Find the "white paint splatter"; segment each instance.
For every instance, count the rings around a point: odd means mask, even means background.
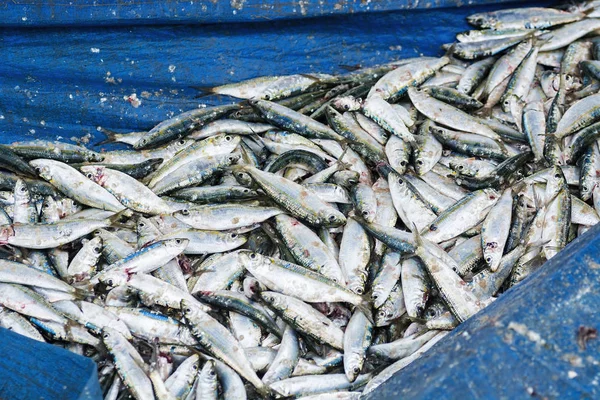
[[[140,99],[139,100],[136,93],[132,93],[132,94],[128,96],[124,96],[124,100],[128,101],[134,108],[138,108],[141,104],[142,103]]]
[[[93,47],[89,49],[91,50],[90,51],[93,53],[99,53],[100,51],[100,49],[98,48]]]
[[[175,69],[176,71],[176,66],[174,65],[170,65],[168,66],[168,70],[170,73],[174,73]]]
[[[507,328],[516,332],[521,335],[527,337],[531,341],[542,346],[546,344],[545,340],[541,336],[540,334],[534,331],[529,329],[526,325],[519,323],[514,322],[510,322]]]
[[[579,375],[574,371],[570,370],[569,372],[568,370],[568,377],[571,379],[573,379]]]

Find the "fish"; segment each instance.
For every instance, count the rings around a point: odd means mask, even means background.
[[[458,33],[442,57],[423,56],[392,61],[384,55],[344,73],[307,71],[286,75],[262,76],[200,89],[203,93],[230,96],[222,105],[198,106],[143,129],[121,134],[101,127],[106,143],[117,142],[125,150],[112,150],[64,141],[17,141],[0,146],[0,245],[0,326],[16,333],[90,357],[97,363],[99,381],[106,399],[257,399],[270,398],[355,399],[366,397],[421,356],[453,330],[483,310],[526,277],[546,268],[545,263],[600,221],[600,130],[598,41],[586,34],[598,30],[600,5],[590,1],[581,7],[559,8],[522,7],[469,15],[472,30]]]

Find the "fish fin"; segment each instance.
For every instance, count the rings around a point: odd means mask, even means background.
[[[352,65],[339,64],[338,66],[343,69],[347,71],[355,71],[361,69],[362,67],[360,64]]]
[[[318,78],[313,75],[305,73],[300,74],[300,75],[313,80],[316,82],[320,82],[321,80],[322,79]]]
[[[257,392],[266,399],[272,399],[270,398],[280,399],[287,398],[281,394],[265,384],[261,385],[263,386],[257,387],[256,388]],[[291,397],[286,397],[289,398]]]
[[[79,300],[84,300],[90,296],[93,292],[93,287],[90,287],[85,289],[81,288],[75,288],[74,297]]]
[[[130,227],[119,222],[124,218],[129,218],[134,215],[133,211],[127,208],[113,215],[105,220],[106,222],[112,226],[129,228]]]
[[[551,240],[547,240],[543,241],[538,241],[530,243],[525,245],[526,251],[527,252],[531,251],[530,250],[546,246],[547,244],[551,242]]]
[[[412,223],[412,231],[417,248],[418,247],[423,245],[423,240],[421,234],[418,229],[415,223]]]

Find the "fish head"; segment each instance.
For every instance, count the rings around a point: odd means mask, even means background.
[[[118,330],[113,328],[109,326],[105,326],[102,330],[101,335],[103,341],[109,351],[114,352],[120,350],[126,350],[125,343],[127,340]]]
[[[364,359],[362,355],[352,352],[344,355],[344,370],[347,378],[350,382],[354,382],[360,373],[362,369],[362,364],[364,363]]]
[[[233,174],[238,183],[243,186],[251,186],[252,184],[252,179],[250,175],[246,172],[242,170],[236,170]]]
[[[94,257],[99,257],[102,252],[102,240],[100,236],[95,236],[95,237],[85,243],[85,246]]]
[[[275,307],[281,303],[281,299],[278,293],[270,291],[263,291],[259,293],[260,297],[260,298],[268,304]]]
[[[115,269],[102,274],[102,276],[98,278],[100,282],[104,284],[108,287],[114,287],[124,285],[129,281],[130,275],[129,273],[123,270],[119,270]]]
[[[553,165],[547,175],[546,187],[546,191],[545,198],[548,200],[554,198],[559,191],[564,188],[567,188],[567,183],[563,172],[561,168],[557,165]]]
[[[202,368],[201,372],[197,377],[206,385],[210,385],[214,391],[217,387],[217,383],[215,365],[215,361],[210,359],[205,362]]]
[[[375,326],[377,327],[387,326],[394,316],[394,313],[389,304],[384,303],[377,311],[375,315]]]
[[[186,148],[195,143],[195,140],[191,140],[181,139],[179,140],[173,141],[172,143],[168,145],[167,149],[174,152],[178,152]]]
[[[33,160],[28,163],[32,166],[38,176],[47,181],[52,180],[53,175],[50,166],[49,160],[40,159],[36,160]]]
[[[246,235],[235,233],[237,232],[232,232],[228,234],[227,234],[225,238],[225,242],[231,245],[237,244],[240,245],[244,244],[247,240],[247,239]]]
[[[19,178],[15,184],[14,193],[15,203],[22,205],[30,203],[30,195],[28,187],[25,181]]]
[[[170,253],[173,254],[177,255],[183,252],[189,244],[190,240],[185,238],[174,238],[172,239],[168,239],[164,241],[164,243]]]
[[[500,197],[500,193],[496,190],[492,188],[485,188],[487,189],[482,189],[485,194],[489,200],[493,202],[497,201]]]
[[[337,227],[346,224],[346,217],[340,212],[332,208],[328,207],[329,208],[319,211],[317,224],[327,227]]]
[[[332,103],[333,108],[339,111],[354,111],[359,110],[362,106],[362,100],[349,95],[347,96],[343,96],[335,99]]]
[[[101,166],[96,166],[90,165],[92,166],[84,166],[80,168],[81,172],[89,179],[94,182],[102,186],[106,183],[105,167]]]

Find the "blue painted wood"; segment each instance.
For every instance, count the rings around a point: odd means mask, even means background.
[[[25,0],[6,0],[0,3],[0,26],[28,26],[119,25],[129,26],[135,24],[157,25],[162,24],[176,24],[250,22],[349,14],[412,9],[424,9],[507,2],[511,0],[478,0],[466,2],[462,0],[321,0],[266,1],[262,0],[136,0],[54,1]]]
[[[104,137],[95,131],[98,126],[119,130],[144,130],[173,115],[206,103],[215,104],[228,99],[208,98],[196,99],[197,91],[191,86],[213,86],[263,75],[319,72],[336,73],[343,72],[341,64],[369,66],[405,57],[440,54],[440,44],[454,40],[455,34],[469,28],[464,18],[471,13],[495,9],[500,6],[481,6],[428,10],[361,14],[278,22],[189,26],[156,26],[24,29],[2,29],[0,37],[0,142],[6,143],[25,138],[69,139],[87,134],[96,135],[95,141]],[[136,109],[126,99],[133,93],[142,101]],[[550,1],[531,1],[531,5],[549,5]],[[515,2],[500,7],[515,7]]]
[[[578,333],[581,327],[600,329],[600,225],[596,226],[570,244],[540,270],[503,295],[483,312],[468,320],[419,359],[391,378],[366,399],[372,400],[401,398],[406,399],[518,399],[522,398],[557,399],[587,399],[600,398],[599,374],[600,339],[592,339],[582,348]]]
[[[101,399],[102,395],[98,381],[96,364],[90,359],[70,352],[60,347],[38,342],[0,327],[0,400],[96,400]]]

